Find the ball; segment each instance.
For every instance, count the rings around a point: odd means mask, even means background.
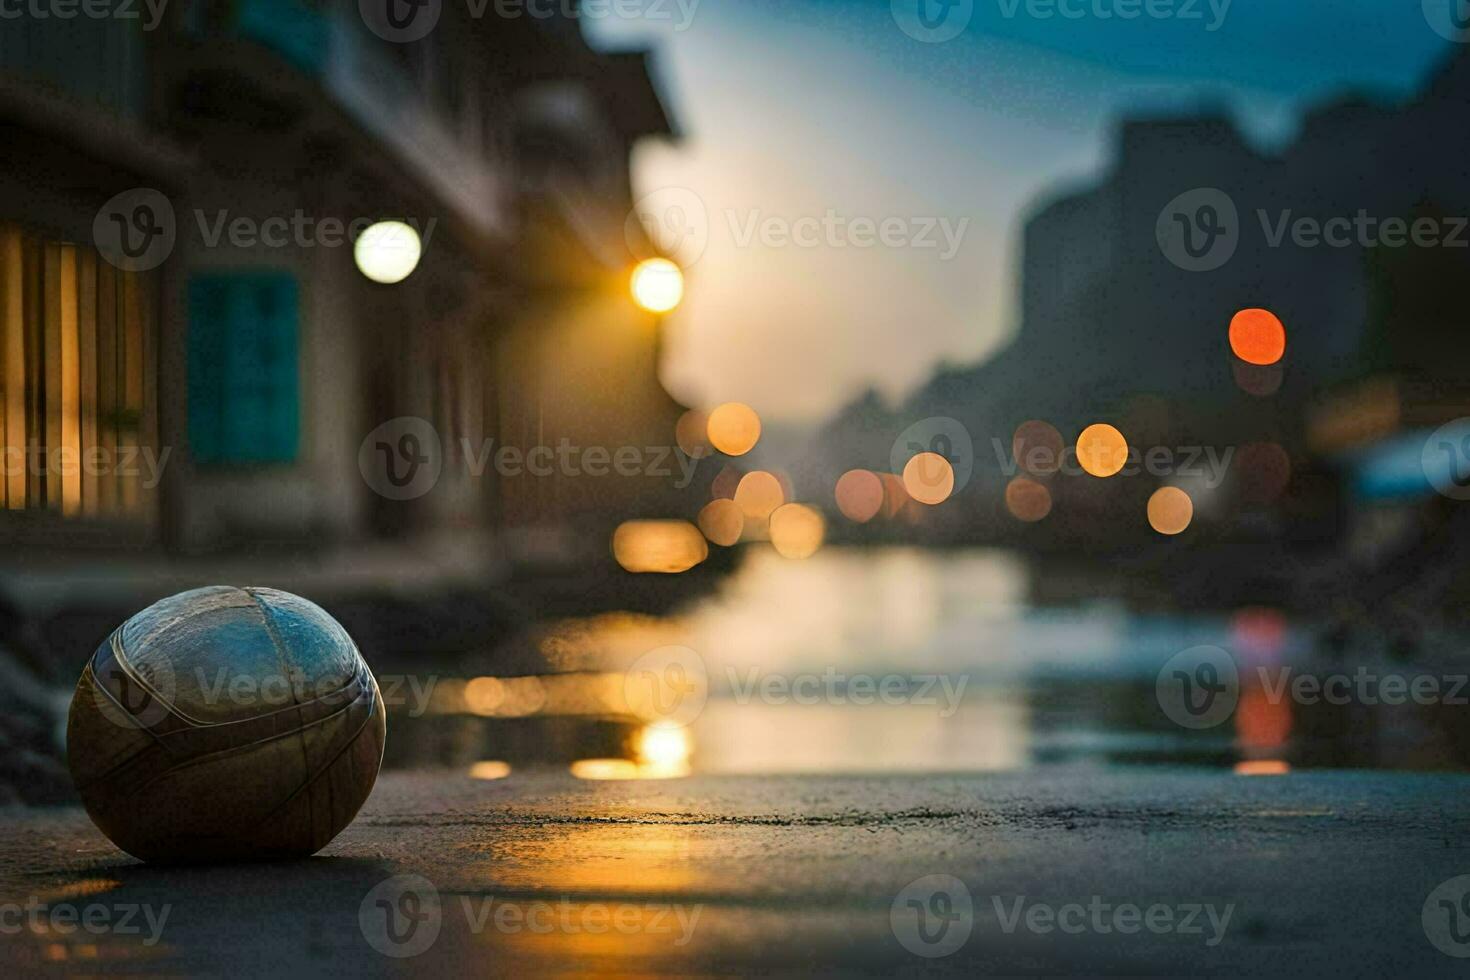
[[[349,824],[371,792],[380,767],[386,735],[385,709],[376,681],[346,630],[320,607],[295,595],[264,588],[209,587],[172,596],[138,613],[116,630],[87,663],[72,699],[68,725],[68,762],[85,808],[99,829],[121,849],[144,861],[186,863],[281,859],[314,855]]]

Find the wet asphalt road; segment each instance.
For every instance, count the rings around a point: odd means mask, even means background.
[[[995,775],[874,778],[700,778],[655,782],[580,782],[560,774],[520,774],[490,783],[448,773],[386,774],[359,819],[318,858],[294,863],[187,869],[143,867],[111,847],[77,809],[3,811],[0,846],[0,975],[117,973],[258,976],[638,974],[817,974],[1419,976],[1464,975],[1470,964],[1441,950],[1470,952],[1470,901],[1460,906],[1458,875],[1470,875],[1470,777],[1334,772],[1251,778],[1200,770],[1057,769]]]

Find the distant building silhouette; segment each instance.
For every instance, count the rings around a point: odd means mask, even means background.
[[[1129,480],[1052,479],[1056,507],[1046,521],[1030,527],[1009,518],[1002,499],[1012,432],[1028,418],[1050,421],[1070,445],[1084,426],[1098,420],[1116,424],[1135,447],[1271,443],[1283,447],[1293,464],[1292,486],[1263,515],[1295,507],[1304,515],[1327,513],[1332,492],[1317,477],[1338,463],[1315,451],[1307,432],[1308,413],[1332,387],[1386,372],[1414,378],[1461,376],[1470,360],[1470,332],[1463,329],[1466,283],[1470,283],[1470,229],[1452,219],[1470,215],[1470,54],[1460,49],[1436,72],[1416,99],[1395,107],[1353,94],[1308,111],[1290,144],[1271,152],[1254,147],[1223,114],[1124,120],[1117,130],[1115,159],[1095,182],[1040,204],[1025,223],[1020,280],[1020,325],[1014,340],[982,364],[962,369],[947,367],[892,412],[867,395],[845,410],[813,442],[806,478],[827,486],[848,467],[886,468],[893,439],[926,416],[949,416],[964,422],[975,442],[975,478],[954,502],[925,515],[935,541],[1007,541],[1043,549],[1106,551],[1160,543],[1142,519],[1143,501],[1163,481],[1147,476]],[[1234,209],[1233,252],[1215,268],[1193,272],[1167,254],[1158,234],[1173,204],[1192,223],[1198,216],[1189,196],[1202,188],[1222,192]],[[1233,313],[1247,307],[1271,308],[1288,327],[1288,348],[1282,365],[1262,370],[1235,360],[1226,337]],[[1399,218],[1407,228],[1426,216],[1460,243],[1382,245],[1383,221]],[[1259,507],[1241,506],[1235,480],[1221,488],[1215,534],[1234,535],[1263,516]],[[1293,227],[1302,218],[1332,227],[1336,244],[1295,240]],[[1374,240],[1362,241],[1355,221],[1361,212],[1373,220]]]

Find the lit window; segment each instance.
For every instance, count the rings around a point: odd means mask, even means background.
[[[156,342],[152,277],[115,270],[90,247],[41,239],[13,227],[0,227],[0,439],[4,452],[0,481],[0,499],[8,510],[49,510],[66,517],[145,517],[152,514],[156,488],[140,458],[156,455]]]

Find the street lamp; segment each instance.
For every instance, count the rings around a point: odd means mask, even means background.
[[[641,261],[634,269],[630,281],[630,288],[634,301],[643,309],[651,313],[660,314],[668,313],[680,304],[684,291],[684,280],[682,272],[678,265],[666,258],[652,258]]]
[[[354,259],[359,270],[366,278],[381,284],[395,284],[407,278],[416,269],[422,254],[422,245],[418,233],[409,225],[399,221],[381,221],[367,227],[359,236],[354,245]]]

